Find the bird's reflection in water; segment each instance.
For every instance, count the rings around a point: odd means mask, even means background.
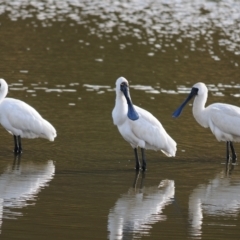
[[[171,203],[174,197],[175,191],[175,186],[173,180],[162,180],[158,186],[150,187],[144,187],[143,184],[145,176],[144,173],[137,173],[133,183],[133,187],[129,189],[129,191],[121,196],[117,201],[114,206],[110,211],[108,218],[108,224],[109,238],[110,240],[121,239],[134,239],[135,237],[139,238],[145,235],[150,235],[150,230],[153,224],[159,221],[166,220],[166,216],[162,215],[162,211],[165,207],[167,205]],[[140,181],[138,186],[138,181]]]
[[[54,177],[55,167],[52,160],[43,163],[27,162],[21,162],[20,155],[16,155],[13,164],[8,165],[3,173],[0,173],[0,234],[1,232],[1,226],[4,219],[7,218],[15,219],[17,217],[22,215],[18,209],[20,209],[28,205],[30,201],[34,200],[38,192],[47,185],[48,182]]]
[[[189,198],[189,214],[190,230],[190,234],[193,239],[201,239],[202,233],[203,217],[207,215],[213,217],[235,217],[238,215],[240,207],[240,179],[231,179],[231,175],[234,169],[234,165],[230,164],[227,164],[226,169],[217,175],[214,179],[210,180],[208,184],[202,184],[195,188],[191,194]]]

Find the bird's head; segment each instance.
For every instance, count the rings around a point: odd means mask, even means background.
[[[117,79],[116,84],[116,93],[118,94],[122,94],[122,92],[125,96],[126,98],[126,95],[130,95],[128,94],[129,90],[129,86],[128,81],[123,77],[121,77]]]
[[[205,84],[201,82],[194,84],[191,91],[194,91],[195,93],[194,97],[195,96],[199,96],[204,95],[208,92],[208,90]]]
[[[205,84],[200,82],[195,84],[194,84],[191,90],[191,91],[188,96],[185,100],[179,107],[179,108],[175,110],[172,116],[175,117],[181,116],[180,115],[181,113],[186,104],[190,101],[193,97],[198,96],[206,95],[208,91],[208,90]]]
[[[123,77],[121,77],[117,79],[116,84],[116,95],[118,96],[122,96],[122,94],[124,95],[128,105],[128,118],[134,121],[135,120],[136,120],[140,117],[134,108],[133,103],[132,103],[129,91],[129,86],[128,81]]]
[[[4,79],[0,79],[0,92],[5,94],[1,94],[3,95],[6,95],[8,91],[8,85]]]

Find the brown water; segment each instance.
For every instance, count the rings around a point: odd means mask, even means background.
[[[0,239],[192,239],[240,239],[240,174],[238,165],[227,170],[224,164],[225,159],[225,144],[217,142],[209,129],[203,129],[192,117],[191,106],[187,107],[179,119],[172,119],[171,114],[185,98],[194,82],[204,81],[209,88],[208,104],[215,102],[224,102],[240,106],[239,57],[240,51],[239,38],[240,5],[238,1],[162,1],[63,1],[24,1],[17,0],[0,2],[0,76],[10,84],[8,96],[23,100],[34,107],[56,127],[58,135],[53,143],[43,139],[23,140],[24,151],[20,159],[13,157],[13,138],[2,128],[0,133]],[[112,122],[111,114],[115,99],[115,81],[121,75],[130,81],[132,101],[154,114],[178,144],[177,158],[168,158],[160,152],[147,151],[148,170],[143,174],[136,175],[134,169],[134,157],[132,149],[122,138]],[[240,146],[236,143],[236,152],[240,153]]]

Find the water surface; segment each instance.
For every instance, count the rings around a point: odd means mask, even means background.
[[[240,2],[234,0],[220,1],[157,0],[139,1],[40,1],[17,0],[0,2],[0,49],[1,55],[0,74],[9,84],[9,96],[23,100],[35,108],[56,127],[58,135],[54,142],[38,139],[33,140],[23,139],[23,153],[20,160],[13,156],[13,138],[2,128],[0,132],[0,239],[197,239],[239,239],[239,209],[240,197],[238,193],[240,175],[238,166],[225,168],[225,143],[218,143],[209,130],[199,126],[193,118],[190,105],[186,107],[179,119],[172,119],[172,113],[186,97],[193,84],[199,81],[205,82],[209,90],[208,104],[215,102],[224,102],[240,106],[239,41]],[[177,158],[168,158],[160,152],[147,151],[148,170],[143,174],[135,174],[133,149],[122,139],[112,121],[111,115],[115,99],[115,80],[124,75],[129,81],[133,103],[146,109],[159,119],[167,131],[178,144]],[[236,143],[237,154],[240,148]]]

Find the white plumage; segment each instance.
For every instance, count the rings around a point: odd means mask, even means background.
[[[112,112],[113,122],[117,126],[119,131],[125,140],[134,148],[136,160],[136,168],[139,169],[140,167],[137,154],[137,148],[140,147],[142,151],[143,164],[141,165],[144,171],[146,167],[146,163],[144,153],[144,149],[160,150],[168,156],[175,156],[176,150],[176,143],[167,133],[161,124],[152,114],[145,110],[132,104],[131,98],[130,98],[128,82],[125,78],[121,77],[116,80],[116,97],[115,106]]]
[[[208,90],[205,84],[200,82],[195,84],[192,88],[191,92],[187,98],[183,103],[173,114],[174,117],[178,117],[180,114],[183,108],[190,99],[195,96],[193,107],[193,115],[197,122],[202,126],[206,128],[210,128],[213,134],[214,134],[218,141],[227,141],[227,162],[229,159],[229,146],[231,147],[232,153],[232,161],[235,162],[236,160],[236,154],[233,147],[233,142],[240,142],[240,108],[229,104],[220,103],[216,103],[212,104],[205,108],[206,103],[208,95]]]
[[[56,130],[49,122],[42,118],[40,114],[33,108],[29,105],[22,101],[16,99],[10,98],[5,98],[8,92],[8,85],[4,79],[0,79],[0,122],[3,127],[10,133],[14,135],[15,147],[14,152],[19,153],[22,151],[21,146],[21,138],[35,138],[39,137],[49,139],[47,140],[53,141],[56,136]]]

